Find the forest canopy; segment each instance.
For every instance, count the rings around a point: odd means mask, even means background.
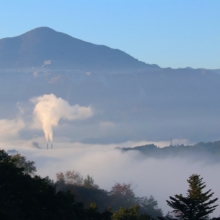
[[[192,145],[171,145],[164,147],[161,148],[153,144],[149,144],[135,147],[131,148],[117,148],[117,149],[122,151],[123,152],[134,151],[138,151],[147,157],[149,157],[161,159],[173,157],[182,158],[192,159],[193,161],[197,160],[209,162],[214,163],[220,162],[220,141],[216,141],[214,142],[206,142],[208,143],[200,142],[199,143]]]
[[[218,198],[212,198],[214,194],[211,190],[205,190],[206,186],[203,178],[197,174],[193,174],[188,178],[189,188],[186,195],[178,194],[170,197],[166,204],[174,210],[170,214],[164,215],[162,211],[158,206],[157,201],[151,196],[137,197],[134,192],[134,186],[130,183],[115,183],[109,192],[100,188],[95,182],[92,176],[88,175],[84,178],[81,174],[74,170],[57,173],[57,180],[54,182],[47,177],[45,178],[35,175],[36,169],[34,162],[19,154],[11,156],[7,154],[4,150],[0,150],[0,219],[7,219],[68,219],[91,220],[142,220],[165,219],[204,220],[209,218],[209,214],[213,212],[218,204],[216,204]]]

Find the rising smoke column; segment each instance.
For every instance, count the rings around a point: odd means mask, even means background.
[[[93,114],[92,110],[90,106],[86,107],[80,106],[77,104],[73,106],[69,105],[69,103],[63,99],[62,98],[58,98],[53,94],[48,94],[50,95],[45,95],[38,97],[32,99],[31,102],[35,104],[34,113],[36,120],[37,120],[42,124],[42,128],[44,132],[47,143],[50,139],[51,143],[53,140],[53,130],[52,128],[57,126],[61,118],[63,119],[70,120],[85,119],[91,117]]]

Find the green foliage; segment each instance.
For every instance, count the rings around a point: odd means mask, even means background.
[[[90,207],[90,204],[96,204],[99,209],[100,210],[107,213],[106,208],[110,206],[113,212],[119,210],[121,206],[127,209],[135,206],[139,206],[139,210],[141,214],[147,213],[153,217],[162,216],[162,210],[157,207],[157,203],[152,196],[148,198],[144,197],[140,198],[135,196],[133,189],[132,184],[125,184],[115,183],[110,192],[105,191],[107,190],[99,189],[98,186],[94,183],[94,179],[89,175],[84,179],[84,184],[76,184],[76,182],[73,184],[65,184],[65,177],[63,173],[59,173],[57,177],[60,177],[56,183],[57,190],[66,191],[70,191],[75,197],[77,202],[82,202],[88,207]]]
[[[125,184],[116,183],[112,188],[110,194],[110,204],[114,211],[122,207],[126,208],[138,206],[139,208],[140,213],[146,213],[151,216],[157,218],[155,217],[161,216],[163,215],[162,210],[158,208],[158,204],[156,200],[151,196],[149,198],[145,197],[136,197],[133,191],[132,184]]]
[[[136,203],[139,207],[140,213],[146,213],[150,215],[151,217],[156,218],[164,215],[163,214],[162,209],[158,208],[158,203],[154,198],[153,196],[148,197],[150,198],[144,197],[138,198],[136,199]]]
[[[91,188],[98,189],[99,188],[98,185],[97,186],[94,182],[94,180],[91,176],[87,175],[86,179],[84,179],[84,181],[83,186],[87,188]]]
[[[123,208],[123,207],[118,210],[119,211],[114,212],[112,216],[112,220],[149,220],[152,218],[148,215],[144,214],[139,214],[139,207],[137,206],[132,206],[134,207],[127,208]]]
[[[56,193],[56,189],[48,183],[48,179],[45,179],[38,176],[31,176],[25,173],[23,168],[19,168],[11,161],[11,157],[6,154],[2,149],[0,152],[0,219],[12,219],[21,220],[30,219],[34,220],[43,219],[85,219],[86,213],[81,203],[76,203],[73,195],[67,192],[60,192]]]
[[[202,203],[209,199],[215,193],[210,193],[211,190],[209,190],[205,193],[203,193],[203,190],[206,186],[204,182],[201,181],[204,179],[199,176],[201,175],[192,174],[187,181],[189,184],[189,188],[187,192],[187,196],[192,199],[197,200],[197,201]]]
[[[208,219],[208,215],[214,211],[217,206],[218,205],[212,205],[218,200],[217,198],[213,199],[210,199],[213,195],[210,190],[203,192],[203,190],[206,186],[204,182],[202,182],[203,178],[200,177],[200,175],[194,174],[190,176],[188,180],[189,186],[186,197],[184,197],[180,194],[181,195],[175,195],[175,197],[170,197],[170,201],[167,201],[167,203],[170,207],[174,209],[173,212],[177,218],[187,220],[189,220]]]
[[[70,191],[75,197],[76,201],[84,203],[85,206],[89,206],[91,203],[95,203],[99,208],[99,210],[104,211],[107,207],[111,206],[109,204],[109,198],[108,193],[106,190],[93,188],[88,188],[84,186],[65,184],[62,182],[57,182],[55,183],[57,190],[64,191]]]
[[[85,179],[77,172],[68,170],[65,174],[61,172],[57,174],[57,181],[55,185],[48,177],[44,178],[34,175],[36,169],[33,162],[24,157],[19,154],[10,157],[4,150],[0,150],[0,219],[14,219],[19,220],[34,219],[62,219],[67,220],[71,219],[82,220],[150,220],[154,218],[165,219],[173,219],[173,216],[162,217],[162,211],[158,207],[157,200],[156,202],[152,196],[148,197],[136,197],[133,191],[132,184],[125,184],[116,183],[112,188],[110,192],[101,189],[94,183],[94,179],[88,175]],[[208,219],[208,215],[214,211],[217,206],[214,204],[218,198],[212,199],[214,193],[211,190],[205,191],[206,186],[199,174],[192,174],[188,180],[189,186],[186,197],[181,195],[176,195],[166,202],[173,210],[174,217],[178,219],[189,220],[204,220]],[[220,218],[214,218],[211,220],[219,220]],[[105,207],[113,207],[107,209]]]
[[[67,171],[65,174],[61,173],[57,174],[58,179],[56,186],[62,187],[62,191],[57,191],[54,184],[48,177],[44,178],[34,175],[36,169],[33,162],[28,160],[19,154],[10,157],[6,152],[0,149],[0,219],[25,219],[43,219],[65,219],[94,220],[129,219],[150,219],[148,215],[138,213],[138,207],[131,207],[131,205],[135,204],[135,196],[131,187],[131,184],[120,184],[118,183],[113,186],[111,193],[100,189],[99,190],[92,177],[88,175],[85,179],[77,172],[73,171]],[[129,208],[120,209],[113,215],[111,209],[106,209],[110,204],[114,204],[114,202],[125,206],[129,204]],[[76,202],[74,194],[84,202],[86,209],[81,202]],[[98,208],[103,208],[101,213]],[[94,201],[98,204],[97,206]]]
[[[132,184],[128,184],[122,183],[124,184],[116,183],[115,184],[112,188],[110,192],[110,199],[111,207],[115,210],[119,209],[121,207],[129,208],[129,207],[137,205],[135,201],[136,201],[135,195],[132,188]]]
[[[98,208],[96,204],[95,203],[91,203],[86,209],[86,213],[87,219],[92,220],[111,220],[112,213],[110,209],[108,209],[103,212],[102,213],[98,212]]]
[[[66,184],[81,185],[83,184],[83,180],[84,182],[82,175],[77,172],[73,170],[71,171],[66,171],[65,173],[61,172],[56,174],[57,178],[57,181],[62,181]]]
[[[114,183],[116,184],[112,187],[111,192],[112,195],[121,196],[126,197],[132,199],[130,198],[134,198],[134,196],[135,196],[132,188],[132,184],[128,183],[130,184],[126,184]]]
[[[26,174],[24,167],[19,167],[9,155],[2,150],[0,150],[0,219],[23,220],[45,220],[51,219],[58,220],[70,220],[74,219],[79,220],[110,220],[112,213],[109,209],[99,213],[97,206],[93,204],[85,208],[82,203],[76,202],[73,194],[69,191],[62,191],[56,192],[56,188],[51,182],[48,177],[44,178],[37,176]]]
[[[11,158],[4,150],[0,150],[0,163],[5,163],[9,162],[10,158]]]
[[[35,163],[32,161],[27,160],[27,158],[26,157],[19,154],[16,154],[12,156],[11,157],[10,161],[16,165],[16,167],[25,169],[23,171],[25,174],[34,175],[36,171]]]

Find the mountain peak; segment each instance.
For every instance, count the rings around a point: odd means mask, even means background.
[[[50,35],[52,37],[54,35],[59,34],[63,34],[63,33],[55,31],[54,29],[47,27],[39,27],[37,28],[36,28],[24,33],[25,34],[20,35],[20,37],[21,37],[25,36],[24,37],[36,35],[39,36],[43,36]]]
[[[42,27],[38,27],[31,30],[23,34],[25,34],[31,32],[38,32],[41,31],[39,32],[46,31],[50,31],[55,32],[55,30],[49,27],[43,26]]]
[[[149,65],[139,61],[131,56],[119,50],[110,48],[106,46],[92,44],[72,37],[66,34],[54,30],[48,27],[40,27],[29,31],[17,37],[1,39],[0,42],[0,66],[6,68],[16,68],[41,67],[45,60],[51,60],[52,65],[50,65],[51,68],[68,69],[83,71],[103,71],[118,72],[135,71],[152,68],[159,68],[155,65]]]

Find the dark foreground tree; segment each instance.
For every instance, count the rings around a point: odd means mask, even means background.
[[[27,160],[27,158],[26,157],[21,155],[22,154],[14,154],[16,155],[12,155],[10,161],[16,165],[16,167],[25,169],[22,171],[26,174],[33,175],[37,172],[36,171],[35,163],[32,161]]]
[[[57,191],[65,191],[63,192],[70,191],[74,195],[77,202],[82,202],[86,207],[90,207],[90,213],[94,213],[94,206],[91,210],[90,204],[96,204],[99,211],[109,214],[106,210],[110,207],[112,212],[117,212],[122,206],[127,211],[132,207],[138,206],[140,210],[138,210],[140,214],[146,214],[153,218],[157,218],[158,216],[163,217],[162,209],[158,208],[158,204],[156,200],[152,196],[148,197],[136,197],[134,191],[133,192],[134,187],[131,183],[127,184],[123,183],[124,184],[115,183],[110,192],[99,188],[99,186],[95,184],[93,177],[89,175],[84,179],[82,175],[76,171],[72,170],[73,171],[61,172],[57,173],[57,182],[55,182],[56,187]],[[95,211],[96,219],[99,214]]]
[[[4,150],[0,150],[0,219],[9,220],[46,220],[50,219],[57,220],[105,220],[109,220],[112,214],[110,211],[106,210],[102,213],[93,207],[87,208],[81,203],[75,201],[75,197],[69,192],[61,192],[63,191],[56,192],[56,188],[48,182],[48,178],[42,178],[38,176],[31,176],[25,172],[24,168],[19,168],[17,165]]]
[[[175,217],[179,219],[190,220],[203,220],[208,219],[208,215],[213,212],[218,205],[213,204],[218,200],[218,198],[212,199],[214,193],[213,193],[209,190],[204,192],[203,190],[204,190],[206,186],[204,182],[203,183],[203,178],[200,177],[200,175],[194,174],[190,176],[188,180],[187,180],[189,184],[189,188],[187,192],[187,196],[185,197],[180,194],[181,195],[175,195],[174,197],[170,197],[170,201],[167,200],[167,204],[172,208],[175,209],[171,212],[174,213]]]

